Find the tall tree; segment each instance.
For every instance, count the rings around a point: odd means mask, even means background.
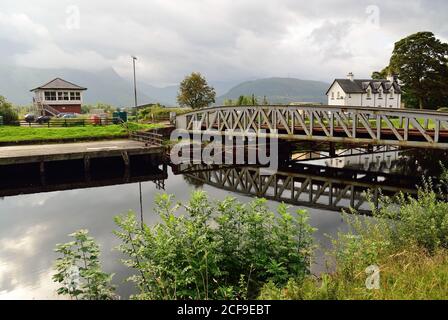
[[[448,44],[443,43],[430,32],[418,32],[407,37],[395,43],[395,47],[389,65],[389,71],[397,72],[403,84],[403,90],[410,96],[415,98],[418,102],[420,109],[427,107],[436,107],[432,105],[424,105],[436,101],[440,102],[443,98],[448,96]]]
[[[179,92],[177,98],[178,103],[182,106],[187,106],[193,109],[204,108],[215,102],[216,93],[213,87],[209,86],[205,78],[199,73],[194,72],[188,76],[181,82]]]

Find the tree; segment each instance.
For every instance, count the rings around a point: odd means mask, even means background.
[[[381,79],[386,79],[387,76],[391,73],[389,69],[389,67],[385,67],[383,70],[379,71],[374,71],[371,76],[373,80],[374,79],[376,80]]]
[[[399,74],[400,79],[403,83],[403,91],[410,97],[418,101],[418,105],[421,110],[425,106],[431,108],[438,107],[434,104],[446,103],[448,94],[448,44],[443,43],[430,32],[418,32],[407,37],[395,43],[395,47],[388,68],[389,72],[395,72]]]
[[[205,78],[199,73],[194,72],[188,76],[181,82],[179,92],[177,98],[178,103],[182,106],[187,106],[193,109],[204,108],[215,102],[216,93],[213,87],[209,86]]]
[[[4,124],[10,124],[18,120],[18,115],[16,111],[14,109],[11,103],[10,103],[2,96],[0,96],[0,115],[1,117],[2,115]]]

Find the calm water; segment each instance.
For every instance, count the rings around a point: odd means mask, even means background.
[[[113,249],[119,243],[112,232],[115,228],[113,216],[132,210],[139,212],[139,183],[131,183],[111,186],[14,196],[0,198],[0,299],[60,299],[55,293],[56,286],[51,279],[53,272],[52,268],[56,255],[53,251],[55,244],[68,241],[67,234],[81,228],[86,228],[96,238],[102,249],[102,261],[105,271],[115,273],[114,281],[119,287],[118,294],[124,299],[133,293],[133,284],[124,282],[130,271],[120,263],[121,254]],[[159,190],[153,182],[142,182],[144,221],[149,224],[154,223],[157,219],[152,212],[154,196],[158,193],[165,192],[175,195],[177,200],[183,201],[188,199],[191,192],[198,187],[196,183],[192,183],[182,175],[174,175],[169,168],[169,176],[165,183],[165,190]],[[429,159],[427,153],[419,154],[418,162],[411,156],[379,159],[373,157],[373,161],[385,162],[383,170],[406,172],[421,173],[434,169],[436,161],[439,157],[434,156]],[[324,246],[328,244],[325,234],[333,234],[344,225],[338,212],[311,208],[307,208],[311,218],[311,224],[317,228],[316,240]],[[251,197],[209,186],[198,186],[208,192],[211,198],[223,199],[230,194],[245,202],[250,201]],[[322,161],[322,165],[357,167],[364,164],[365,158],[353,157],[334,162]],[[318,270],[323,268],[323,262],[318,260],[313,269]],[[278,203],[271,200],[268,205],[274,209]],[[375,165],[370,169],[381,168]]]

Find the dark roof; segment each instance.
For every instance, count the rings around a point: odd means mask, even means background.
[[[349,79],[335,79],[335,80],[329,89],[334,85],[335,81],[339,84],[345,93],[365,93],[370,84],[373,93],[377,93],[380,87],[382,87],[385,93],[389,92],[390,88],[393,86],[396,93],[401,93],[400,85],[396,82],[392,82],[386,79],[354,79],[353,81]]]
[[[87,88],[81,87],[77,85],[67,81],[60,78],[56,78],[43,85],[33,89],[30,91],[34,91],[40,89],[50,89],[54,90],[59,89],[80,90],[87,90]]]

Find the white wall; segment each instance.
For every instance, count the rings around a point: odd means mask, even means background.
[[[342,106],[346,105],[346,95],[345,93],[339,84],[340,83],[335,82],[330,88],[328,92],[328,105],[338,105],[338,106],[342,105]],[[340,97],[343,97],[343,99],[338,99],[338,93],[339,91]],[[332,99],[332,94],[334,94],[334,99]]]

